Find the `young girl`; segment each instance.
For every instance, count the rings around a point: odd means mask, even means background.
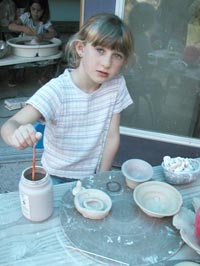
[[[38,44],[44,40],[52,39],[50,38],[56,37],[57,34],[51,23],[50,18],[50,13],[49,8],[48,1],[38,0],[30,0],[26,8],[25,7],[25,12],[19,18],[13,22],[9,24],[9,29],[12,31],[17,32],[21,32],[23,37],[24,36],[34,36],[33,40],[32,40],[34,44]],[[47,82],[48,80],[49,79],[45,76],[49,70],[50,69],[45,69],[45,70],[40,78],[39,82],[43,84]],[[9,79],[9,83],[11,87],[16,85],[16,74],[17,73],[13,72],[10,81]]]
[[[73,69],[67,69],[57,78],[53,79],[36,92],[28,101],[26,106],[6,122],[2,127],[1,131],[4,141],[8,144],[18,149],[23,149],[29,146],[33,146],[41,138],[41,134],[35,130],[32,124],[39,119],[45,121],[44,142],[44,152],[42,158],[42,162],[43,166],[49,174],[58,177],[63,178],[81,179],[91,174],[101,171],[106,171],[111,168],[113,160],[118,149],[120,138],[119,130],[120,118],[120,112],[132,103],[123,76],[120,75],[120,71],[127,62],[127,60],[133,53],[133,46],[131,33],[127,27],[118,16],[110,14],[98,14],[90,18],[73,37],[68,43],[66,50],[69,61]]]

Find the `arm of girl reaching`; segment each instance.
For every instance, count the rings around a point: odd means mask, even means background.
[[[10,23],[8,27],[9,29],[10,30],[14,32],[22,32],[26,34],[27,35],[31,35],[29,36],[35,35],[32,29],[31,28],[24,25],[23,24],[21,20],[19,19],[16,20]]]
[[[41,34],[36,34],[36,38],[37,38],[39,42],[43,40],[49,40],[55,37],[57,37],[57,33],[53,27],[52,25],[50,26],[49,26],[45,33]]]
[[[50,39],[56,37],[57,37],[57,33],[55,29],[54,30],[53,26],[49,26],[47,30],[48,31],[44,33],[43,38],[46,39]]]
[[[111,120],[111,122],[107,135],[105,145],[101,162],[100,167],[100,172],[107,171],[111,169],[113,161],[119,147],[120,139],[119,127],[120,121],[120,114],[114,114]]]
[[[1,129],[1,135],[4,141],[9,145],[15,148],[19,149],[23,149],[29,146],[33,146],[42,136],[42,134],[36,131],[33,125],[32,124],[38,120],[42,118],[40,112],[30,105],[26,105],[25,107],[18,112],[12,117],[4,123]]]

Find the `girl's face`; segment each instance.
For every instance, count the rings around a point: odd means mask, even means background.
[[[39,21],[43,14],[43,10],[40,5],[41,4],[35,3],[34,2],[30,8],[32,19],[35,21]]]
[[[82,69],[88,77],[89,78],[95,83],[99,85],[106,81],[111,79],[119,73],[126,61],[125,57],[124,56],[121,52],[113,50],[100,46],[98,46],[94,47],[93,45],[89,44],[84,45],[80,43],[79,42],[80,46],[77,50],[81,58],[80,65],[80,69]]]

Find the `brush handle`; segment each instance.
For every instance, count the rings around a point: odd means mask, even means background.
[[[36,146],[34,143],[32,151],[32,180],[34,181],[36,177],[35,176],[36,161]]]

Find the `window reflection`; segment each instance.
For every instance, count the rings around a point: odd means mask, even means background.
[[[131,63],[124,72],[127,83],[130,92],[136,103],[123,112],[121,125],[133,128],[153,131],[161,133],[192,137],[199,137],[200,133],[200,100],[199,96],[200,88],[200,65],[199,61],[200,53],[200,0],[150,0],[142,1],[126,0],[125,5],[124,19],[131,27],[135,40],[135,54]]]

